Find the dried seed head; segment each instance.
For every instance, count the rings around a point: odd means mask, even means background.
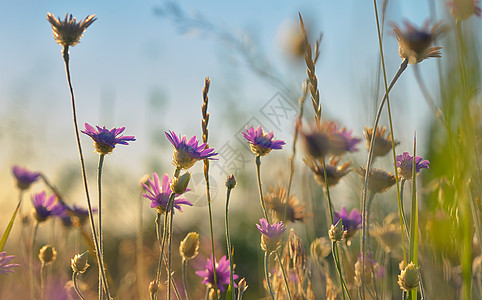
[[[375,142],[373,152],[373,157],[381,157],[387,154],[392,148],[392,139],[389,133],[386,138],[384,137],[387,127],[377,127],[375,138]],[[369,149],[370,147],[371,141],[373,134],[373,128],[366,127],[364,133],[366,140],[366,148]],[[400,143],[395,140],[394,145],[396,146]]]
[[[314,240],[311,245],[310,248],[311,257],[317,261],[320,262],[330,254],[332,249],[332,244],[330,240],[325,237],[321,237]]]
[[[188,260],[193,258],[198,255],[199,245],[199,234],[195,232],[191,232],[186,235],[186,236],[183,241],[181,241],[179,249],[181,255],[183,259]]]
[[[71,46],[75,46],[79,41],[83,34],[86,29],[96,20],[95,15],[91,15],[87,16],[84,20],[78,23],[71,13],[70,15],[66,13],[64,21],[59,18],[57,20],[51,13],[47,13],[47,19],[50,23],[52,27],[54,37],[57,43],[65,47]]]
[[[76,273],[84,273],[87,269],[89,266],[87,258],[88,252],[84,252],[83,254],[79,254],[75,255],[73,259],[71,259],[71,267],[75,274]]]
[[[341,157],[335,158],[333,155],[330,159],[328,164],[326,164],[326,181],[329,187],[336,185],[340,180],[343,177],[351,171],[349,168],[351,164],[349,161],[341,165],[338,165]],[[322,160],[317,161],[305,158],[305,164],[310,168],[314,175],[315,179],[319,185],[325,188],[326,187],[325,178],[325,173]]]
[[[397,282],[402,290],[407,291],[407,292],[414,289],[419,285],[420,279],[420,272],[418,267],[417,267],[411,261],[401,272],[399,276],[398,274],[398,280]]]
[[[287,200],[287,190],[282,187],[278,187],[275,189],[272,187],[270,187],[270,193],[264,196],[264,200],[267,206],[271,212],[273,217],[273,221],[277,222],[282,221],[286,223],[287,221],[294,222],[298,220],[301,221],[305,218],[304,208],[304,204],[300,203],[300,202],[296,196],[292,195]]]
[[[225,184],[228,189],[234,189],[237,183],[235,178],[233,174],[231,174],[227,179]]]
[[[186,190],[190,180],[191,176],[192,175],[188,172],[187,172],[178,178],[174,177],[171,182],[170,187],[173,193],[174,192],[176,194],[183,194]]]
[[[48,264],[52,263],[56,260],[57,252],[53,246],[49,245],[45,245],[40,249],[38,257],[42,263],[43,264]]]
[[[386,191],[395,184],[396,180],[394,175],[383,170],[375,168],[371,168],[368,177],[368,186],[369,190],[373,193],[382,193]],[[357,171],[360,175],[365,176],[366,169],[362,166],[361,169]]]
[[[334,226],[332,223],[330,230],[329,229],[328,234],[330,238],[333,242],[338,242],[342,240],[346,237],[347,233],[342,224],[342,219],[339,219]]]

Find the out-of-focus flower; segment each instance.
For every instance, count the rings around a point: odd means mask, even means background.
[[[89,266],[87,257],[88,253],[89,252],[85,252],[82,254],[76,254],[72,260],[71,258],[71,267],[74,273],[79,273],[81,274],[85,272]]]
[[[450,11],[454,18],[461,21],[468,19],[469,17],[473,15],[477,15],[479,18],[481,15],[481,9],[482,8],[478,7],[479,1],[477,0],[452,0],[447,3],[450,8]]]
[[[398,155],[396,158],[396,163],[398,170],[398,174],[399,174],[401,178],[408,180],[412,179],[412,175],[413,171],[412,172],[413,162],[413,156],[410,156],[408,152],[404,152],[402,155]],[[415,159],[415,166],[416,176],[419,172],[423,168],[429,169],[429,164],[431,163],[427,160],[422,160],[421,156],[416,156]]]
[[[70,15],[66,13],[64,21],[59,18],[57,20],[51,13],[47,13],[47,19],[50,23],[52,27],[54,37],[57,43],[65,47],[71,46],[75,46],[79,41],[87,27],[89,26],[96,20],[95,15],[91,15],[87,16],[84,20],[78,23],[71,13]]]
[[[15,178],[17,183],[17,187],[21,190],[25,190],[29,188],[31,184],[38,180],[40,176],[40,172],[32,172],[25,168],[16,165],[12,167],[12,172]]]
[[[170,131],[165,133],[168,139],[171,143],[174,149],[173,160],[174,165],[181,168],[186,170],[192,167],[197,161],[207,159],[216,159],[212,157],[218,154],[215,153],[213,148],[206,148],[207,144],[208,143],[204,143],[198,146],[198,141],[196,140],[196,136],[194,136],[188,141],[186,136],[182,136],[181,140],[174,132]]]
[[[312,127],[311,125],[311,130],[308,132],[301,131],[301,136],[304,146],[305,150],[310,158],[315,159],[321,159],[331,152],[330,136],[325,123],[321,123],[316,122]]]
[[[179,249],[181,255],[184,260],[188,260],[193,258],[198,255],[199,245],[199,234],[195,232],[191,232],[186,235],[186,236],[183,241],[181,241]]]
[[[373,150],[373,157],[381,157],[387,154],[392,148],[392,138],[389,133],[386,138],[384,137],[387,127],[381,127],[383,128],[378,127],[375,136],[375,142]],[[366,140],[366,148],[369,149],[371,142],[373,134],[373,128],[366,127],[364,133]],[[394,145],[396,146],[400,143],[395,140]]]
[[[224,255],[219,262],[215,261],[215,271],[213,269],[213,255],[208,259],[207,259],[204,265],[204,270],[196,271],[196,275],[203,278],[202,284],[206,284],[210,288],[214,288],[214,271],[216,274],[217,288],[223,292],[224,292],[224,285],[228,285],[230,282],[230,261]],[[239,275],[233,274],[233,278],[234,280],[238,278]],[[234,284],[235,288],[237,286],[235,282]]]
[[[415,64],[420,62],[429,57],[441,57],[440,49],[443,47],[429,47],[432,43],[443,30],[441,24],[435,24],[429,32],[429,22],[425,23],[422,29],[418,29],[409,22],[408,21],[404,21],[407,30],[404,32],[395,24],[392,25],[399,44],[399,54],[402,59],[407,59],[410,64]]]
[[[68,217],[70,217],[72,224],[77,227],[82,227],[88,219],[89,213],[88,209],[81,207],[80,207],[75,204],[71,207],[64,204]],[[93,207],[92,212],[93,213],[97,213],[97,209]]]
[[[354,152],[359,150],[355,147],[362,140],[358,138],[352,137],[352,130],[349,130],[344,127],[339,129],[335,122],[331,122],[329,126],[331,129],[330,141],[331,147],[331,153],[334,155],[342,155],[347,152]]]
[[[376,168],[370,168],[370,171],[368,175],[368,189],[373,193],[382,193],[386,191],[395,184],[396,180],[394,175],[383,170]],[[362,176],[365,176],[366,169],[363,167],[356,171]]]
[[[274,149],[278,150],[282,149],[283,145],[285,145],[285,142],[281,140],[274,140],[274,134],[272,131],[268,133],[264,133],[262,128],[259,125],[257,129],[253,127],[248,128],[245,132],[242,132],[243,136],[248,140],[252,151],[255,155],[263,156],[267,155],[270,151]]]
[[[43,263],[41,264],[50,264],[54,262],[55,262],[57,256],[57,252],[55,248],[53,246],[49,245],[44,245],[40,250],[38,256],[39,260]]]
[[[329,188],[335,185],[340,181],[340,179],[350,172],[349,165],[350,167],[351,163],[347,162],[339,166],[340,157],[331,157],[328,164],[326,164],[326,177]],[[326,187],[324,170],[322,161],[316,161],[305,157],[304,161],[306,165],[310,168],[313,173],[315,179],[320,186]]]
[[[83,133],[89,136],[93,139],[94,143],[95,152],[105,155],[110,153],[114,149],[116,144],[128,145],[128,141],[135,141],[135,136],[119,136],[125,129],[125,127],[118,128],[114,128],[110,130],[106,129],[104,125],[102,128],[96,125],[96,129],[87,123],[85,123],[85,130],[81,131]]]
[[[276,190],[272,187],[270,187],[270,193],[264,196],[264,200],[271,211],[274,218],[278,221],[289,221],[294,222],[298,220],[303,220],[304,216],[304,204],[301,204],[297,198],[292,194],[288,200],[287,197],[287,193],[286,189],[282,187],[278,187]],[[285,210],[286,212],[286,219],[285,216]]]
[[[418,287],[420,280],[420,273],[419,268],[414,265],[411,261],[401,272],[398,276],[398,280],[397,282],[402,290],[406,291],[407,292],[414,289]]]
[[[400,244],[401,240],[400,235],[401,235],[399,222],[396,224],[398,220],[395,214],[389,214],[384,220],[382,225],[376,226],[373,230],[373,234],[377,239],[386,252],[388,253],[397,248]]]
[[[324,237],[320,237],[320,238],[315,239],[312,243],[310,247],[310,252],[312,259],[314,259],[319,262],[321,261],[331,253],[332,249],[332,243],[328,238]]]
[[[46,198],[46,192],[44,191],[34,195],[32,198],[34,208],[32,211],[34,218],[37,222],[41,222],[45,221],[48,217],[53,216],[57,216],[61,217],[65,212],[65,208],[62,203],[58,201],[55,195],[51,195],[50,197]]]
[[[151,200],[151,208],[155,208],[158,213],[162,214],[166,211],[166,207],[169,201],[169,198],[172,192],[170,186],[171,181],[168,175],[164,174],[161,187],[159,178],[157,173],[153,173],[154,182],[150,178],[148,181],[148,185],[142,183],[143,187],[146,189],[147,193],[144,193],[143,196]],[[182,211],[181,204],[192,206],[191,202],[183,198],[177,198],[181,195],[176,194],[174,200],[173,206],[180,211]],[[190,191],[187,188],[186,191]]]
[[[343,226],[346,229],[347,233],[345,238],[348,240],[349,239],[354,236],[356,232],[361,226],[362,220],[362,216],[357,209],[352,209],[349,214],[345,206],[343,206],[339,212],[334,211],[333,221],[336,225],[341,218]]]
[[[271,253],[277,250],[280,246],[280,242],[281,236],[286,229],[284,226],[282,221],[273,224],[269,224],[265,217],[259,220],[261,224],[255,224],[262,235],[261,238],[261,248],[266,252]]]
[[[1,251],[3,252],[0,252],[0,274],[14,273],[15,272],[12,268],[21,266],[18,264],[10,264],[10,263],[14,258],[14,256],[13,255],[9,256],[7,256],[5,251]]]
[[[363,281],[367,285],[372,284],[374,276],[378,280],[384,277],[385,273],[385,268],[376,261],[372,259],[370,254],[366,254],[364,263],[366,265],[363,269],[363,257],[361,252],[355,264],[355,283],[357,286],[361,286]],[[363,275],[363,280],[362,278]]]

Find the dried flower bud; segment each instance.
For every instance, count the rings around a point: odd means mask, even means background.
[[[153,295],[157,293],[159,288],[159,286],[156,280],[154,280],[150,282],[149,285],[148,289],[150,294]]]
[[[87,258],[88,252],[84,252],[83,254],[79,254],[75,255],[73,259],[71,259],[71,267],[75,274],[76,273],[80,273],[80,274],[85,272],[89,266]]]
[[[38,257],[42,263],[43,264],[48,264],[53,263],[56,259],[57,253],[54,247],[50,245],[45,245],[40,249]]]
[[[242,278],[238,283],[238,293],[241,295],[245,292],[248,287],[248,284],[247,286],[245,278]]]
[[[199,245],[199,234],[195,232],[191,232],[186,235],[186,236],[183,241],[181,241],[179,249],[181,255],[183,259],[188,260],[193,258],[198,255]]]
[[[191,176],[192,175],[188,172],[187,172],[178,178],[174,177],[171,182],[170,187],[173,193],[174,192],[176,194],[183,194],[186,190],[190,180]]]
[[[339,219],[334,226],[332,223],[330,230],[328,232],[330,239],[334,242],[338,242],[342,240],[347,234],[347,232],[344,228],[342,224],[342,219]]]
[[[331,241],[329,240],[325,237],[321,237],[314,240],[311,245],[310,248],[311,257],[317,261],[321,261],[322,260],[330,254],[332,249]]]
[[[417,267],[411,261],[401,272],[399,276],[398,274],[398,282],[397,282],[401,289],[408,292],[409,291],[415,289],[419,285],[420,279],[420,272],[418,267]]]
[[[226,181],[226,187],[229,189],[234,189],[237,183],[235,178],[233,174],[229,175]]]

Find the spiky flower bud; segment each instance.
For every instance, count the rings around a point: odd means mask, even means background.
[[[409,291],[414,289],[418,287],[420,280],[420,273],[419,268],[415,266],[414,262],[410,262],[401,272],[399,276],[398,274],[398,280],[397,282],[401,289],[408,292]]]
[[[235,178],[233,174],[229,175],[226,181],[226,187],[229,189],[234,189],[237,183]]]
[[[71,258],[71,267],[75,274],[76,273],[80,273],[80,274],[85,272],[89,266],[87,258],[88,252],[85,252],[81,254],[76,254],[72,260]]]
[[[332,223],[330,230],[328,232],[330,239],[334,242],[338,242],[342,240],[347,234],[347,232],[344,228],[342,224],[342,219],[339,219],[334,226]]]
[[[186,190],[190,180],[191,176],[192,175],[188,172],[187,172],[178,178],[174,177],[171,182],[170,187],[173,193],[174,192],[176,194],[183,194]]]
[[[42,263],[43,264],[48,264],[52,263],[56,260],[57,252],[53,246],[49,245],[45,245],[40,249],[38,257]]]
[[[186,235],[186,236],[183,241],[181,241],[179,249],[181,257],[186,260],[188,260],[193,258],[198,255],[199,245],[199,234],[195,232],[191,232]]]

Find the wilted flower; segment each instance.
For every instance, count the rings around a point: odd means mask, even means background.
[[[128,145],[128,141],[135,141],[135,136],[119,136],[125,129],[125,127],[118,128],[114,128],[110,130],[106,129],[105,126],[103,127],[96,126],[97,130],[87,123],[85,123],[86,129],[81,132],[91,137],[94,142],[95,152],[105,155],[110,153],[114,149],[116,144]]]
[[[404,152],[402,155],[398,155],[396,158],[396,163],[398,170],[398,174],[399,174],[401,178],[408,180],[412,179],[412,175],[413,171],[412,170],[414,157],[410,156],[408,152]],[[427,160],[422,160],[421,156],[416,156],[415,159],[415,167],[416,175],[419,173],[422,168],[426,168],[429,169],[429,164],[431,163]]]
[[[230,261],[224,256],[220,259],[219,263],[215,261],[215,271],[213,269],[213,255],[208,259],[204,265],[204,270],[196,271],[196,275],[203,278],[202,284],[206,284],[210,288],[214,288],[214,271],[216,275],[217,288],[223,292],[224,292],[224,285],[228,285],[230,282]],[[238,278],[239,275],[233,274],[233,278],[234,280]],[[234,284],[235,288],[237,286],[235,282]]]
[[[16,165],[12,167],[12,171],[17,183],[17,187],[21,190],[25,190],[29,188],[31,184],[38,180],[40,176],[40,172],[32,172],[25,168]]]
[[[57,255],[57,252],[53,246],[49,245],[44,245],[40,250],[38,256],[39,260],[43,263],[41,264],[49,264],[53,263],[56,259]]]
[[[265,156],[273,149],[281,150],[285,142],[281,140],[274,140],[274,134],[272,131],[268,133],[264,133],[260,125],[256,130],[252,126],[244,132],[242,132],[243,136],[248,140],[250,144],[251,150],[254,154],[261,156]]]
[[[65,208],[62,203],[58,201],[55,195],[52,195],[48,198],[46,198],[46,192],[44,191],[34,195],[32,198],[34,208],[32,212],[35,220],[38,222],[42,222],[46,220],[50,216],[56,215],[61,217],[65,212]]]
[[[345,206],[343,206],[339,212],[334,212],[333,221],[333,223],[337,224],[341,218],[344,229],[346,229],[347,233],[345,239],[349,239],[354,236],[356,232],[361,226],[362,221],[362,217],[358,210],[359,209],[352,209],[350,213],[349,214]]]
[[[419,268],[415,266],[414,262],[410,262],[401,272],[398,276],[398,280],[397,282],[402,290],[406,291],[407,292],[414,289],[418,287],[420,280],[420,273]]]
[[[53,31],[54,37],[57,43],[65,47],[71,46],[75,46],[79,41],[87,27],[89,26],[96,20],[95,15],[91,15],[87,16],[84,20],[78,23],[74,17],[70,14],[65,14],[65,20],[56,19],[51,13],[47,13],[47,19],[50,23]]]
[[[186,235],[186,236],[183,241],[181,241],[179,249],[181,255],[183,259],[188,260],[193,258],[198,255],[199,245],[199,234],[195,232],[191,232]]]
[[[83,254],[76,254],[72,260],[71,258],[71,267],[74,273],[80,273],[80,274],[85,272],[89,266],[87,258],[88,252],[84,252]]]
[[[304,216],[304,204],[301,204],[297,198],[293,194],[287,200],[287,193],[286,189],[282,187],[278,187],[276,190],[270,187],[270,193],[264,196],[264,200],[267,206],[271,211],[275,219],[279,221],[289,221],[294,222],[298,220],[303,220]],[[285,211],[286,213],[286,219],[285,216]]]
[[[331,157],[328,164],[326,164],[326,176],[329,187],[336,185],[340,180],[343,177],[350,172],[349,166],[352,164],[349,161],[341,165],[338,165],[340,158]],[[304,161],[313,173],[315,179],[320,186],[326,187],[324,170],[322,161],[315,161],[305,157]]]
[[[428,28],[430,22],[426,22],[422,29],[415,28],[412,24],[407,21],[403,21],[407,29],[405,32],[402,32],[398,26],[394,24],[393,28],[399,44],[399,54],[401,58],[408,59],[409,64],[415,64],[420,62],[429,57],[441,57],[440,49],[443,47],[430,47],[431,44],[442,31],[442,26],[439,24],[435,24],[429,32]]]
[[[255,224],[262,235],[261,238],[261,248],[266,252],[271,253],[277,250],[280,246],[280,241],[282,233],[287,229],[284,226],[282,221],[273,224],[269,224],[265,217],[259,220],[261,224]]]
[[[396,181],[395,176],[391,173],[387,173],[386,171],[376,168],[370,168],[368,179],[368,186],[369,190],[373,193],[382,193],[388,190],[392,186],[394,185]],[[356,171],[362,176],[365,176],[366,169],[363,167]]]
[[[198,160],[211,159],[216,159],[212,157],[218,154],[215,153],[213,148],[206,148],[207,144],[208,143],[204,143],[198,146],[198,142],[195,135],[188,142],[186,136],[182,136],[181,140],[174,132],[170,131],[165,133],[168,139],[171,143],[174,149],[173,160],[174,165],[181,168],[186,170],[192,167]]]
[[[322,260],[330,254],[332,250],[332,243],[328,238],[324,237],[321,237],[316,239],[311,243],[310,250],[311,257],[317,261],[321,261]]]
[[[14,257],[13,255],[11,256],[7,256],[5,251],[1,251],[3,252],[0,252],[0,274],[14,273],[15,272],[12,268],[21,266],[18,264],[10,264]]]
[[[387,128],[385,127],[381,128],[377,127],[375,138],[375,142],[373,150],[373,157],[381,157],[387,154],[392,148],[392,138],[389,133],[386,138],[384,136]],[[366,146],[368,150],[370,147],[371,141],[373,133],[373,128],[366,127],[364,133],[366,140]],[[395,140],[394,145],[396,146],[400,143]]]
[[[450,11],[456,20],[465,20],[467,19],[471,16],[475,14],[479,17],[481,16],[481,10],[479,6],[478,8],[479,1],[477,0],[452,0],[447,3],[450,7]]]
[[[155,208],[157,212],[162,214],[166,211],[166,207],[169,201],[170,196],[172,192],[170,186],[171,180],[169,180],[169,176],[165,173],[163,177],[162,186],[160,185],[160,181],[157,173],[153,173],[154,182],[150,178],[148,181],[148,185],[142,183],[147,192],[142,195],[151,200],[151,208]],[[183,198],[177,198],[181,195],[176,194],[174,200],[173,206],[180,211],[182,211],[181,204],[192,206],[191,202]],[[187,192],[190,189],[186,189]]]

